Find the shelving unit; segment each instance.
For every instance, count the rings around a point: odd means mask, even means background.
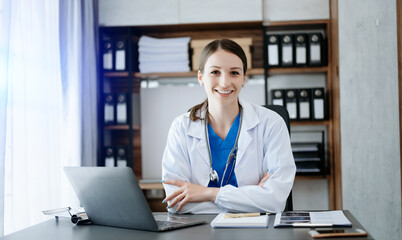
[[[268,91],[268,78],[275,75],[286,75],[309,74],[317,74],[315,73],[325,74],[326,82],[325,90],[327,95],[328,119],[320,121],[291,121],[291,126],[299,127],[300,126],[324,126],[327,130],[327,140],[328,174],[324,176],[323,175],[311,176],[296,176],[296,180],[303,180],[324,179],[328,180],[329,198],[329,208],[334,210],[336,198],[334,188],[335,181],[334,176],[334,158],[333,127],[332,104],[333,101],[332,96],[332,68],[333,70],[331,59],[331,24],[330,20],[312,20],[310,21],[293,21],[271,22],[264,27],[264,33],[269,32],[305,31],[305,30],[309,31],[324,30],[326,37],[326,49],[327,53],[326,55],[327,61],[325,66],[313,67],[309,66],[303,67],[282,67],[268,68],[267,59],[265,59],[266,63],[265,68],[266,94],[266,102],[269,103],[270,94]]]
[[[325,179],[329,181],[330,209],[334,209],[334,199],[333,150],[332,90],[331,41],[329,35],[331,31],[330,20],[309,21],[271,22],[268,26],[263,27],[262,22],[213,23],[197,24],[189,24],[154,26],[105,27],[100,27],[100,36],[105,33],[115,36],[127,38],[129,49],[127,71],[115,71],[107,72],[100,70],[99,93],[104,93],[104,84],[110,85],[110,92],[124,92],[140,94],[140,88],[141,80],[150,80],[162,78],[191,78],[197,75],[197,71],[170,73],[156,73],[144,74],[137,72],[138,66],[136,49],[139,38],[143,35],[160,38],[181,37],[189,37],[196,39],[251,37],[253,41],[252,54],[252,68],[248,70],[248,76],[261,75],[266,77],[277,75],[291,75],[316,73],[325,74],[326,78],[326,91],[328,95],[329,119],[321,121],[292,121],[290,126],[325,126],[327,130],[329,174],[313,176],[296,176],[296,180],[304,180]],[[310,29],[324,29],[327,35],[328,52],[327,56],[328,62],[327,66],[312,67],[264,68],[264,42],[263,38],[265,29],[275,30],[306,29],[306,26]],[[129,146],[129,166],[132,167],[137,177],[142,179],[141,164],[141,123],[133,123],[132,115],[131,94],[129,94],[129,123],[125,125],[117,125],[105,126],[101,120],[99,124],[99,145],[101,149],[104,144],[104,136],[107,131],[113,144]],[[156,183],[140,183],[142,189],[162,189],[162,184]],[[103,154],[101,150],[98,165],[102,165]],[[266,86],[266,104],[269,97],[268,89]],[[99,119],[103,118],[103,111],[100,111]]]

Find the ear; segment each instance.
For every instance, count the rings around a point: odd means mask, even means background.
[[[198,77],[198,81],[201,86],[203,86],[204,85],[202,77],[203,76],[200,70],[198,70],[198,75],[197,73]]]
[[[243,88],[246,82],[247,73],[245,73],[244,76],[242,87],[243,85]]]

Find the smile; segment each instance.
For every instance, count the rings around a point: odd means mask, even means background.
[[[224,94],[228,94],[232,92],[233,92],[233,90],[223,91],[219,90],[215,90],[219,93]]]

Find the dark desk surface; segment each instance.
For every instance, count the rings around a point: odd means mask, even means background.
[[[85,225],[77,226],[72,224],[69,219],[63,218],[58,220],[52,219],[47,221],[1,238],[0,240],[33,239],[33,240],[46,239],[64,240],[71,239],[89,240],[116,239],[143,239],[178,240],[217,239],[229,239],[233,240],[240,239],[244,240],[267,239],[312,239],[308,234],[309,228],[273,228],[275,216],[270,216],[268,228],[240,229],[233,228],[227,229],[211,228],[210,224],[201,225],[164,232],[160,233],[102,226],[94,225]],[[357,220],[353,217],[349,211],[344,211],[345,215],[352,223],[353,227],[364,229]],[[210,223],[216,215],[187,215],[191,217],[204,220]],[[370,234],[367,238],[350,238],[354,240],[361,239],[373,239]]]

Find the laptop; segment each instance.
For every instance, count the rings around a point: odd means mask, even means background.
[[[159,214],[154,216],[141,189],[131,168],[125,167],[108,168],[106,167],[64,167],[64,170],[72,186],[87,214],[93,224],[150,231],[163,231],[191,226],[205,223],[205,221],[194,220],[187,217],[168,214]]]

